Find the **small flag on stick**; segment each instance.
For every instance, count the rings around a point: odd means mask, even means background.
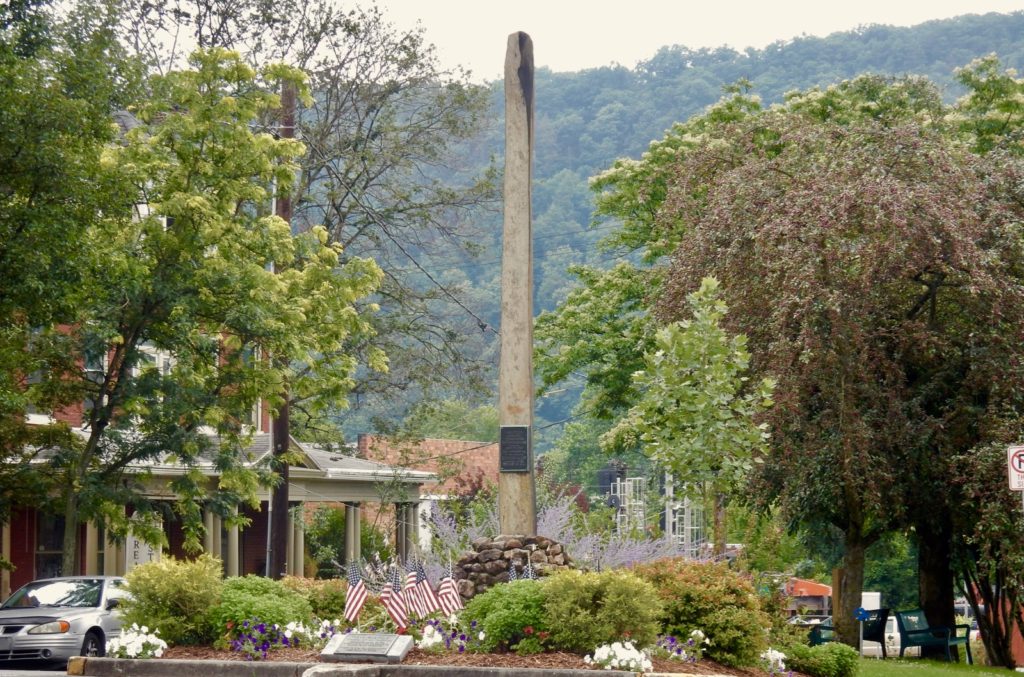
[[[390,580],[385,585],[381,592],[380,599],[389,615],[396,625],[399,630],[405,629],[408,625],[408,618],[405,603],[402,594],[401,580],[397,566],[391,570]]]
[[[417,586],[426,614],[430,614],[441,610],[441,604],[436,594],[429,581],[422,561],[416,563],[417,577],[418,581]]]
[[[415,563],[407,563],[407,573],[405,577],[405,581],[404,588],[402,593],[405,601],[406,607],[410,615],[414,614],[420,618],[427,616],[418,586],[418,576]]]
[[[354,624],[357,620],[359,614],[366,601],[368,595],[368,591],[360,573],[358,563],[354,562],[349,562],[347,566],[347,575],[349,585],[346,597],[344,612],[344,617],[347,622]]]
[[[461,597],[458,591],[457,585],[454,579],[451,562],[449,561],[446,571],[439,584],[438,593],[438,597],[442,610],[445,614],[450,616],[463,608]]]

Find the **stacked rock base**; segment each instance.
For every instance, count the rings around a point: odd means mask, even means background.
[[[521,576],[528,560],[539,577],[559,570],[571,568],[573,563],[561,544],[542,536],[500,535],[492,539],[483,537],[473,542],[473,551],[464,554],[458,561],[453,573],[458,582],[458,590],[465,601],[499,583],[509,582],[510,577],[510,563],[514,566],[517,576]]]

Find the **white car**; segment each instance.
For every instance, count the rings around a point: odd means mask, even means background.
[[[897,625],[895,616],[888,616],[886,623],[885,631],[886,649],[886,655],[891,658],[899,656],[901,640]],[[881,643],[866,640],[862,642],[861,656],[882,658]],[[920,647],[908,647],[903,656],[918,656],[920,653]]]
[[[70,657],[80,655],[103,656],[107,640],[120,635],[121,621],[117,608],[121,600],[127,596],[126,582],[123,578],[108,576],[80,576],[36,580],[18,589],[0,607],[0,666],[7,661],[67,661]]]

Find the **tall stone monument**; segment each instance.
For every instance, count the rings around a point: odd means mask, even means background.
[[[525,32],[515,32],[508,37],[504,74],[505,84],[506,145],[505,150],[503,248],[502,262],[501,343],[499,373],[500,472],[499,481],[499,515],[501,532],[506,534],[536,535],[535,486],[532,435],[534,398],[532,354],[533,346],[533,273],[531,193],[534,131],[534,69],[532,40]]]

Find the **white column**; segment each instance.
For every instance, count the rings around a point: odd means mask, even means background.
[[[344,554],[346,563],[352,562],[356,562],[361,558],[360,547],[360,539],[361,535],[360,522],[360,504],[356,502],[346,502],[345,507],[346,529],[345,533]]]
[[[214,548],[214,542],[213,523],[214,513],[208,508],[204,508],[204,529],[205,531],[203,543],[203,551],[212,555]]]
[[[119,575],[123,570],[123,564],[120,549],[110,538],[109,528],[104,530],[104,562],[103,571],[104,575]]]
[[[299,516],[293,523],[293,536],[292,540],[293,544],[291,561],[295,563],[292,572],[293,576],[304,577],[304,561],[305,557],[304,546],[304,523],[301,517],[301,506]]]
[[[294,520],[290,518],[288,525],[289,527],[287,531],[286,538],[285,572],[290,575],[296,575],[295,570],[294,548],[295,536]],[[294,515],[289,511],[291,518]]]
[[[95,522],[90,521],[86,523],[85,536],[85,560],[84,575],[96,575],[98,572],[98,529]]]
[[[240,576],[240,571],[239,563],[240,561],[240,545],[239,528],[237,524],[232,524],[228,529],[228,538],[226,562],[226,576]]]
[[[223,561],[222,542],[222,520],[219,515],[213,514],[212,517],[212,549],[209,553]]]

